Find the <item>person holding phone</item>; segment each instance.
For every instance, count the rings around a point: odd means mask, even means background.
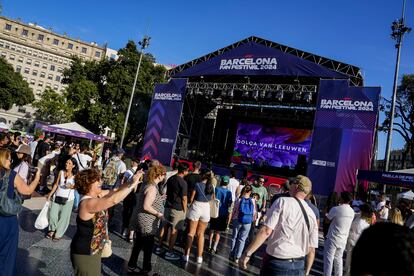
[[[161,165],[157,165],[150,168],[147,173],[147,182],[140,190],[137,196],[137,217],[131,218],[137,220],[137,224],[136,235],[131,255],[128,264],[128,272],[137,272],[137,262],[139,254],[141,250],[144,252],[143,263],[143,270],[140,272],[144,275],[148,275],[152,271],[151,258],[155,242],[154,240],[158,230],[160,221],[164,220],[163,209],[163,197],[159,191],[158,186],[159,183],[164,180],[166,173],[166,169]]]

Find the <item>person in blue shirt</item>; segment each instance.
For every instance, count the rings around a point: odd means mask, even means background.
[[[232,204],[232,195],[231,191],[227,189],[229,182],[229,176],[223,176],[221,182],[221,186],[215,189],[215,198],[220,201],[219,214],[218,218],[211,218],[210,221],[209,249],[207,250],[211,253],[217,253],[217,246],[219,242],[220,238],[220,233],[226,230],[228,218],[229,216],[230,208]],[[214,246],[213,244],[213,238],[215,236]]]

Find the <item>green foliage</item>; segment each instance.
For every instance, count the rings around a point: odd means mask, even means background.
[[[46,122],[53,124],[70,122],[72,117],[72,111],[71,107],[67,104],[65,95],[58,94],[58,93],[49,87],[48,86],[42,94],[40,99],[34,102],[33,105],[36,109],[36,114],[35,112],[36,119],[41,121]]]
[[[13,68],[4,58],[0,57],[0,108],[7,110],[11,109],[13,105],[22,106],[34,102],[34,95],[32,90],[26,81],[24,81],[21,75],[13,70]]]
[[[119,59],[115,61],[105,59],[98,62],[85,61],[74,57],[71,68],[64,71],[64,77],[62,82],[68,84],[66,91],[66,98],[73,111],[73,120],[96,133],[102,132],[105,127],[109,127],[116,135],[118,140],[121,137],[126,113],[131,95],[133,83],[140,55],[134,42],[129,41],[125,48],[120,49],[118,53]],[[146,123],[148,111],[150,106],[152,93],[155,83],[165,82],[165,68],[162,66],[154,66],[155,58],[149,54],[145,54],[143,57],[133,101],[125,141],[128,142],[135,141],[139,142],[142,138]]]
[[[410,74],[406,75],[403,75],[401,82],[397,90],[397,99],[395,107],[395,117],[393,125],[393,130],[402,136],[406,144],[405,149],[403,153],[402,160],[403,165],[404,165],[406,157],[409,152],[412,157],[414,156],[414,74]],[[380,106],[380,110],[385,113],[385,119],[380,127],[380,131],[388,131],[390,124],[390,117],[391,101],[383,98],[383,100]]]

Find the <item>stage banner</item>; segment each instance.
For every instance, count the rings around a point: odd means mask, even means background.
[[[332,192],[354,191],[356,183],[356,176],[357,170],[369,170],[371,163],[375,131],[377,121],[380,87],[349,87],[348,80],[321,80],[319,90],[310,155],[307,173],[313,184],[313,193],[321,195],[328,195]]]
[[[207,76],[212,75],[216,76],[225,75],[248,75],[246,76],[259,75],[293,76],[295,77],[305,76],[325,78],[348,79],[349,76],[329,69],[323,66],[277,49],[251,41],[240,45],[232,49],[224,51],[220,54],[214,57],[210,57],[205,61],[195,65],[172,76],[175,78],[181,78],[195,76]]]
[[[151,107],[149,113],[142,152],[142,159],[156,159],[166,166],[170,166],[178,132],[185,94],[187,79],[173,79],[167,84],[156,84],[153,96]]]

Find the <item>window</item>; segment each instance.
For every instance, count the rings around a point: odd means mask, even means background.
[[[56,63],[58,62],[58,59],[56,57],[52,60]]]
[[[40,67],[40,62],[39,61],[35,61],[34,66],[36,67]]]
[[[22,68],[21,66],[17,65],[16,68],[16,72],[20,73]]]
[[[7,56],[5,52],[2,52],[1,55],[3,58],[7,58],[5,57]]]
[[[61,59],[59,59],[59,63],[62,63],[64,61]]]
[[[10,48],[10,44],[6,43],[5,46],[6,49],[9,49]]]
[[[86,47],[82,47],[81,52],[82,53],[86,54],[87,52],[87,48]]]
[[[22,53],[24,54],[28,53],[27,52],[26,48],[22,48]]]
[[[24,71],[25,74],[29,74],[30,70],[29,68],[25,68]]]
[[[69,49],[73,49],[73,44],[72,43],[68,43],[67,49],[68,48]]]
[[[13,45],[11,45],[10,49],[13,51],[15,51],[15,46]]]
[[[57,39],[53,39],[53,45],[59,45],[59,40]]]
[[[27,81],[27,77],[23,77],[23,80],[26,81]]]
[[[33,76],[37,76],[38,75],[38,71],[37,70],[33,70],[32,73]]]
[[[30,82],[31,85],[34,85],[35,83],[35,79],[31,79]]]
[[[19,55],[18,62],[22,63],[23,62],[23,58],[24,57],[20,56]]]
[[[55,71],[55,65],[51,65],[50,68],[51,71]]]
[[[26,113],[26,108],[22,107],[19,106],[18,108],[18,112],[21,113]]]
[[[11,31],[10,30],[12,29],[12,25],[10,24],[6,24],[5,26],[5,30]]]
[[[9,57],[10,60],[15,60],[15,55],[11,54]]]
[[[53,88],[53,89],[57,91],[59,87],[58,85],[54,85]]]
[[[39,87],[43,87],[43,81],[39,81],[38,84]]]
[[[63,68],[62,67],[58,67],[57,72],[62,73],[63,72]]]
[[[20,53],[21,51],[21,47],[19,45],[16,50],[16,51]]]
[[[31,59],[27,59],[26,64],[31,65],[32,64],[32,60]]]
[[[95,53],[95,57],[100,58],[101,56],[101,52],[97,51]]]
[[[38,39],[37,37],[38,41],[43,41],[44,39],[44,35],[42,34],[38,34]]]
[[[47,82],[46,85],[46,87],[52,87],[50,82]]]
[[[55,80],[60,82],[61,78],[62,77],[57,75],[55,78]]]
[[[27,29],[23,29],[21,34],[22,36],[26,36],[27,38],[28,34],[28,30]]]
[[[1,40],[0,43],[0,47],[4,47],[4,44]]]
[[[45,63],[43,63],[42,67],[43,69],[47,69],[48,65]]]
[[[53,75],[51,74],[49,74],[48,77],[49,80],[53,80]]]
[[[33,54],[34,57],[37,57],[38,53],[39,52],[34,51]]]

